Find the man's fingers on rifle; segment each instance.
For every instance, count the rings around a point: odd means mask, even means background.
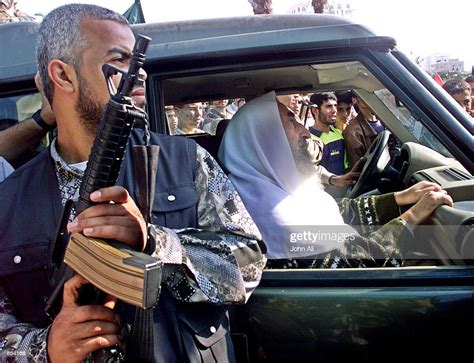
[[[120,333],[120,327],[118,323],[107,322],[105,321],[96,320],[92,321],[84,322],[81,326],[81,331],[83,335],[83,338],[89,338],[103,336],[105,335],[118,334]]]
[[[136,215],[141,218],[141,214],[134,204],[128,203],[126,204],[98,204],[86,209],[82,213],[78,215],[76,219],[79,220],[96,217],[105,216],[121,216]]]
[[[81,276],[76,274],[64,284],[63,297],[63,306],[78,306],[77,299],[78,301],[79,291],[80,287],[84,285],[90,283],[86,279]]]
[[[98,227],[101,226],[120,226],[129,228],[133,228],[140,225],[140,221],[137,219],[128,215],[119,216],[115,215],[103,215],[95,217],[90,217],[83,219],[79,219],[68,224],[68,230],[70,233],[83,232],[85,229]]]
[[[100,238],[106,238],[115,240],[124,243],[133,248],[140,248],[144,243],[146,236],[146,224],[143,219],[144,218],[127,215],[128,216],[105,216],[83,219],[68,224],[68,232],[73,233],[82,232],[85,236]]]
[[[88,352],[93,352],[97,350],[102,348],[106,348],[117,344],[120,342],[118,334],[106,334],[108,335],[104,335],[95,337],[85,340],[83,344],[83,348]]]
[[[92,201],[100,203],[103,202],[108,202],[112,201],[121,204],[125,203],[131,199],[126,189],[120,186],[113,186],[111,187],[103,188],[96,191],[91,194],[90,197]]]
[[[144,229],[146,225],[142,215],[136,206],[129,203],[130,204],[101,204],[90,207],[77,216],[74,221],[68,223],[67,228],[70,233],[82,232],[86,228],[102,225],[121,225],[133,228]]]
[[[87,356],[89,354],[101,348],[109,347],[119,343],[119,336],[116,334],[104,334],[104,335],[89,337],[85,337],[81,339],[75,340],[70,342],[70,344],[65,346],[62,351],[57,354],[57,358],[61,361],[66,362],[82,362]],[[47,349],[51,351],[51,348]]]
[[[113,310],[107,307],[100,305],[84,305],[77,308],[74,312],[72,319],[75,323],[79,323],[93,321],[99,321],[112,323],[117,324],[119,323],[120,319],[119,315]]]
[[[146,235],[146,231],[142,230],[139,226],[133,228],[125,226],[109,225],[106,226],[102,225],[100,226],[84,228],[83,234],[90,237],[100,238],[107,239],[112,239],[118,242],[124,243],[130,247],[135,249],[144,246],[144,235]]]

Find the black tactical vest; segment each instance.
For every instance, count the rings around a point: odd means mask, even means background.
[[[49,259],[49,250],[62,209],[56,175],[49,149],[45,151],[16,171],[0,185],[0,276],[2,285],[15,306],[16,316],[20,321],[32,324],[37,327],[47,327],[51,322],[44,312],[45,302],[53,288],[48,281]],[[155,351],[156,361],[177,362],[189,359],[193,361],[207,360],[213,361],[216,357],[220,362],[232,357],[232,351],[226,351],[225,347],[228,340],[228,322],[225,309],[207,304],[177,304],[165,290],[155,311]],[[196,147],[194,141],[181,137],[173,137],[152,133],[151,143],[159,145],[160,149],[155,198],[153,206],[152,223],[172,228],[197,227],[197,209],[198,197],[193,179],[197,170]],[[130,150],[131,145],[139,143],[142,138],[140,131],[133,131],[119,178],[118,184],[123,185],[136,201],[137,192]],[[224,355],[218,354],[223,349]]]

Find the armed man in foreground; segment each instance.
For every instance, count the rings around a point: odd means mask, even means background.
[[[53,320],[45,314],[45,303],[55,287],[50,280],[51,250],[64,203],[69,199],[77,199],[79,187],[103,110],[110,97],[102,69],[105,63],[127,71],[135,40],[126,20],[119,14],[97,6],[74,4],[57,8],[45,17],[39,31],[37,51],[39,71],[45,94],[55,114],[58,133],[50,148],[17,170],[0,185],[0,278],[0,360],[51,361],[77,362],[93,358],[93,353],[100,349],[119,345],[127,358],[127,320],[114,310],[115,300],[109,296],[102,304],[82,305],[79,300],[81,288],[88,281],[77,275],[65,283],[61,309]],[[137,191],[132,160],[127,152],[118,181],[120,185],[101,189],[89,195],[96,204],[70,219],[68,233],[82,232],[86,236],[118,241],[139,251],[149,251],[163,263],[162,292],[157,306],[153,312],[153,361],[173,362],[198,361],[233,361],[225,304],[246,302],[259,281],[265,262],[258,243],[260,235],[233,186],[209,154],[189,139],[152,134],[150,142],[160,146],[157,181],[151,224],[146,223],[134,200]],[[144,82],[140,82],[131,95],[139,106],[144,104]],[[139,131],[133,131],[129,144],[137,143]],[[152,228],[156,236],[152,239],[147,237]],[[120,77],[113,77],[116,87]]]

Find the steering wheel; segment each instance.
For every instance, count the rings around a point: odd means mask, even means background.
[[[391,131],[385,130],[380,132],[370,146],[363,158],[361,172],[360,176],[356,184],[346,192],[346,197],[350,198],[354,198],[360,195],[367,190],[370,177],[375,174],[382,172],[390,159],[388,147],[388,142]]]

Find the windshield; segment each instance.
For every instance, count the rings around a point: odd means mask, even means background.
[[[434,150],[447,157],[453,157],[449,152],[441,143],[430,130],[423,125],[420,121],[416,119],[411,111],[389,91],[386,88],[373,92],[385,105],[400,122],[400,125],[404,128],[421,144]]]

